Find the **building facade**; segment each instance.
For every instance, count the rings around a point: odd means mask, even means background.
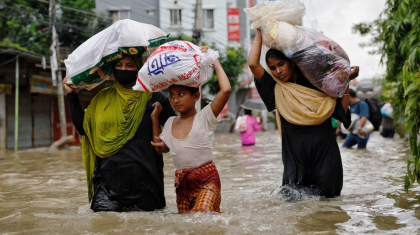
[[[10,61],[0,66],[0,150],[13,149],[15,142],[15,127],[17,124],[18,132],[18,147],[23,148],[30,147],[49,146],[52,142],[54,138],[53,129],[53,110],[54,100],[57,100],[57,90],[52,84],[50,69],[43,69],[41,64],[42,56],[40,55],[12,48],[0,47],[0,61]],[[16,60],[18,60],[18,104],[16,104]],[[15,111],[18,107],[18,119],[16,120]]]
[[[159,11],[159,0],[120,0],[116,1],[108,0],[96,0],[96,6],[95,10],[96,14],[109,16],[113,18],[113,22],[123,19],[131,19],[140,22],[154,25],[159,27],[160,24],[159,19],[160,18]]]
[[[159,0],[160,27],[164,32],[169,33],[173,36],[185,35],[192,38],[195,21],[195,14],[196,0]],[[227,10],[231,1],[223,0],[202,0],[202,35],[201,40],[222,50],[228,46],[227,17]]]

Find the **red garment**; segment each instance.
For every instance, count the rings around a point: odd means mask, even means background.
[[[177,197],[177,202],[178,212],[182,213],[198,211],[213,211],[220,212],[221,192],[221,188],[219,175],[215,165],[212,161],[210,161],[198,167],[194,168],[179,170],[175,171],[175,185]]]

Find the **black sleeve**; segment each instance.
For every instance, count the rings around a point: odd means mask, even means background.
[[[344,127],[347,128],[350,126],[351,122],[351,117],[350,108],[346,113],[342,106],[341,102],[341,98],[337,98],[336,106],[335,107],[334,112],[332,115],[332,117],[338,120],[343,123]]]
[[[159,102],[161,105],[162,106],[162,110],[159,116],[159,122],[162,126],[165,124],[169,117],[174,116],[176,116],[176,114],[168,99],[162,92],[157,92],[159,93],[155,93],[156,98],[156,102]]]
[[[267,108],[269,112],[273,111],[276,107],[275,102],[275,89],[276,82],[266,70],[259,82],[255,79],[255,84],[257,89],[260,96]]]
[[[78,131],[80,135],[86,135],[86,134],[83,128],[84,112],[84,110],[81,105],[78,94],[74,93],[70,93],[68,94],[67,95],[67,99],[69,103],[70,111],[71,118],[74,125]]]

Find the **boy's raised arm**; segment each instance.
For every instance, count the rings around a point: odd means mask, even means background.
[[[231,90],[231,86],[227,76],[220,63],[217,59],[214,64],[214,68],[216,72],[220,89],[212,103],[210,104],[213,112],[216,117],[218,116],[225,106],[229,98]]]

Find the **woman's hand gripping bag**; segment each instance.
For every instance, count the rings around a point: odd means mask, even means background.
[[[173,41],[164,44],[157,48],[153,53],[146,61],[144,65],[140,70],[138,74],[138,78],[136,84],[133,88],[135,90],[151,92],[156,92],[164,90],[174,84],[192,87],[198,87],[209,81],[213,74],[213,64],[219,55],[218,51],[210,49],[205,53],[201,53],[200,47],[186,41]]]

